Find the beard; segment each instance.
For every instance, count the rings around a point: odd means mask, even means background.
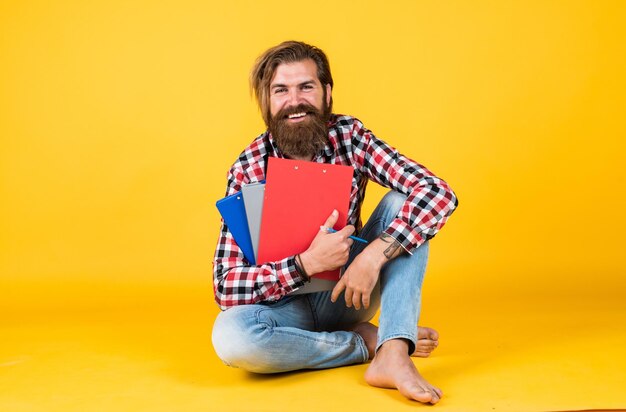
[[[322,111],[309,104],[299,104],[298,106],[285,108],[280,111],[275,115],[271,117],[268,128],[275,140],[280,150],[289,157],[307,158],[310,159],[323,148],[328,141],[328,128],[327,123],[330,117],[330,113],[324,99]],[[288,119],[288,115],[304,112],[307,114],[305,120],[295,123],[290,123]]]

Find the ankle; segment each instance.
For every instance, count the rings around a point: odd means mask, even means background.
[[[407,355],[409,348],[409,344],[408,340],[401,338],[396,339],[392,339],[384,342],[378,350],[377,354],[398,354]]]

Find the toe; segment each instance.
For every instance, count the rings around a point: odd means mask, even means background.
[[[433,350],[439,344],[435,341],[434,341],[426,339],[422,339],[417,341],[416,347],[425,348],[423,349]]]
[[[434,341],[438,341],[439,337],[439,335],[437,331],[433,329],[430,329],[428,335],[430,339]]]
[[[430,328],[419,326],[418,327],[418,339],[425,339],[429,338],[429,330]]]
[[[431,399],[430,403],[433,404],[439,402],[440,398],[439,394],[433,389],[435,388],[431,388]]]
[[[443,392],[438,388],[433,386],[432,388],[438,396],[440,399],[443,396]]]
[[[414,352],[411,356],[415,356],[418,352],[421,353],[429,353],[433,351],[437,348],[438,344],[437,342],[425,339],[422,339],[417,341]],[[422,355],[418,355],[416,356],[420,356]]]
[[[427,327],[420,327],[422,326],[418,327],[418,339],[429,339],[435,341],[439,340],[439,335],[437,331],[431,328]]]
[[[429,391],[419,386],[411,387],[407,394],[404,395],[408,397],[423,403],[431,403],[433,399],[433,394]]]
[[[420,351],[416,351],[410,356],[416,357],[420,357],[424,358],[429,357],[431,353],[429,352]]]

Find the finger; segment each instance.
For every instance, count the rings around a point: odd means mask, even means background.
[[[370,305],[370,294],[363,294],[362,299],[363,305],[365,309],[368,309]]]
[[[338,233],[342,235],[342,236],[346,238],[351,235],[355,232],[355,227],[352,225],[348,225],[346,226],[337,232]]]
[[[329,217],[328,217],[323,226],[326,228],[333,228],[336,223],[338,218],[338,214],[337,210],[333,210],[333,211]]]
[[[352,302],[356,310],[360,310],[361,306],[361,294],[358,292],[354,292],[352,296]]]
[[[336,301],[338,297],[345,288],[344,278],[341,278],[333,289],[331,296],[331,300],[334,304]]]
[[[350,288],[346,289],[344,294],[345,302],[347,307],[352,307],[353,301],[353,296],[352,298],[353,292]]]

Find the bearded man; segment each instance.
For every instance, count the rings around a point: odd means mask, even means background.
[[[434,404],[443,396],[441,390],[427,382],[419,373],[409,356],[428,356],[438,344],[438,334],[434,329],[418,327],[422,284],[428,256],[429,241],[443,226],[458,204],[457,198],[447,183],[422,166],[379,139],[356,118],[332,113],[333,82],[327,57],[320,49],[302,42],[288,41],[268,50],[259,57],[251,73],[251,84],[268,130],[255,139],[241,154],[228,172],[227,196],[240,191],[243,185],[264,180],[268,157],[288,158],[322,163],[350,165],[354,171],[347,225],[335,234],[321,229],[308,249],[278,261],[250,265],[227,228],[223,223],[214,259],[214,289],[216,301],[222,310],[215,322],[212,337],[216,353],[227,365],[258,373],[273,373],[304,369],[321,369],[371,361],[364,378],[372,386],[397,389],[410,400]],[[318,273],[343,267],[343,275],[333,290],[302,294],[293,294]],[[369,179],[390,189],[366,224],[361,224],[360,211]],[[329,211],[330,215],[321,228],[332,228],[338,220],[337,211]],[[355,233],[368,240],[369,244],[353,243],[349,236]],[[380,306],[379,328],[369,323]]]

